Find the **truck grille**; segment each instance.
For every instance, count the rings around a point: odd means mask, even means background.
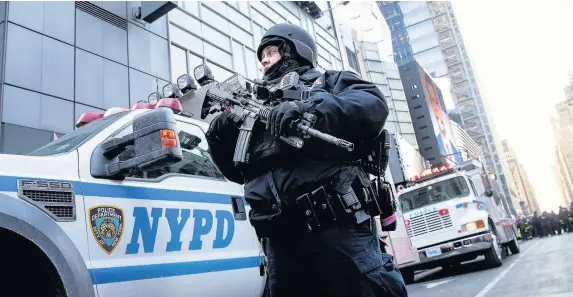
[[[74,194],[73,185],[69,182],[41,180],[18,180],[18,196],[23,199],[37,206],[57,221],[75,221],[76,217],[75,195]]]
[[[408,235],[411,237],[419,236],[428,233],[452,227],[452,222],[449,213],[440,217],[438,211],[433,211],[416,217],[410,218],[410,224],[407,228]]]

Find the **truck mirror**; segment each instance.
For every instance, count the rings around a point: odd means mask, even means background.
[[[138,169],[142,171],[148,171],[167,166],[181,161],[183,157],[179,139],[176,130],[176,121],[172,110],[168,108],[160,108],[138,115],[133,122],[133,133],[127,135],[120,138],[114,138],[107,141],[98,147],[92,156],[91,169],[93,177],[99,177],[117,179],[123,179],[127,172],[133,169]],[[118,155],[128,149],[128,145],[130,150],[128,156],[119,160]]]
[[[492,197],[493,195],[493,191],[491,190],[486,190],[484,194],[486,197]]]

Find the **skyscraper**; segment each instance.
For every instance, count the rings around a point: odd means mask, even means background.
[[[467,133],[462,127],[453,120],[450,120],[450,125],[452,129],[454,141],[457,148],[460,154],[462,161],[466,161],[470,159],[479,159],[482,163],[486,163],[485,156],[483,151]]]
[[[541,214],[541,210],[527,175],[522,164],[516,154],[510,146],[507,140],[502,140],[502,146],[508,166],[511,172],[513,185],[509,185],[510,189],[516,192],[512,197],[515,209],[522,214],[526,215],[533,214],[534,210]]]
[[[389,113],[385,127],[391,134],[400,135],[414,147],[418,147],[402,83],[397,65],[389,55],[392,51],[391,34],[382,14],[374,2],[367,2],[357,1],[333,10],[336,22],[344,69],[356,72],[365,79],[377,85],[385,97],[389,107]]]
[[[557,113],[557,118],[552,120],[553,131],[555,140],[556,168],[555,172],[562,197],[563,203],[568,204],[573,201],[573,118],[573,101],[567,100],[556,105]],[[569,94],[566,90],[566,97],[567,99]]]
[[[488,165],[497,175],[498,186],[503,192],[511,205],[510,198],[511,194],[507,185],[506,176],[510,174],[499,155],[493,131],[488,120],[469,58],[450,2],[439,2],[379,1],[378,4],[391,30],[394,59],[399,66],[405,65],[415,60],[434,78],[449,77],[453,102],[445,102],[458,109],[464,129],[482,149],[486,155],[486,161]]]

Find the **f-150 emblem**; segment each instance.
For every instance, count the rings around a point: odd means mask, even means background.
[[[124,217],[123,210],[117,207],[108,205],[101,205],[93,207],[88,210],[91,231],[99,246],[109,255],[113,252],[119,243],[123,234],[124,224]]]

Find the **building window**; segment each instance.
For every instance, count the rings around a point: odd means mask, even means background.
[[[360,68],[356,54],[356,53],[349,48],[345,46],[350,66],[352,68],[359,73],[361,73]]]
[[[186,51],[176,46],[171,45],[171,58],[172,82],[176,82],[178,77],[185,74],[188,74],[187,70],[188,68],[187,62]]]

